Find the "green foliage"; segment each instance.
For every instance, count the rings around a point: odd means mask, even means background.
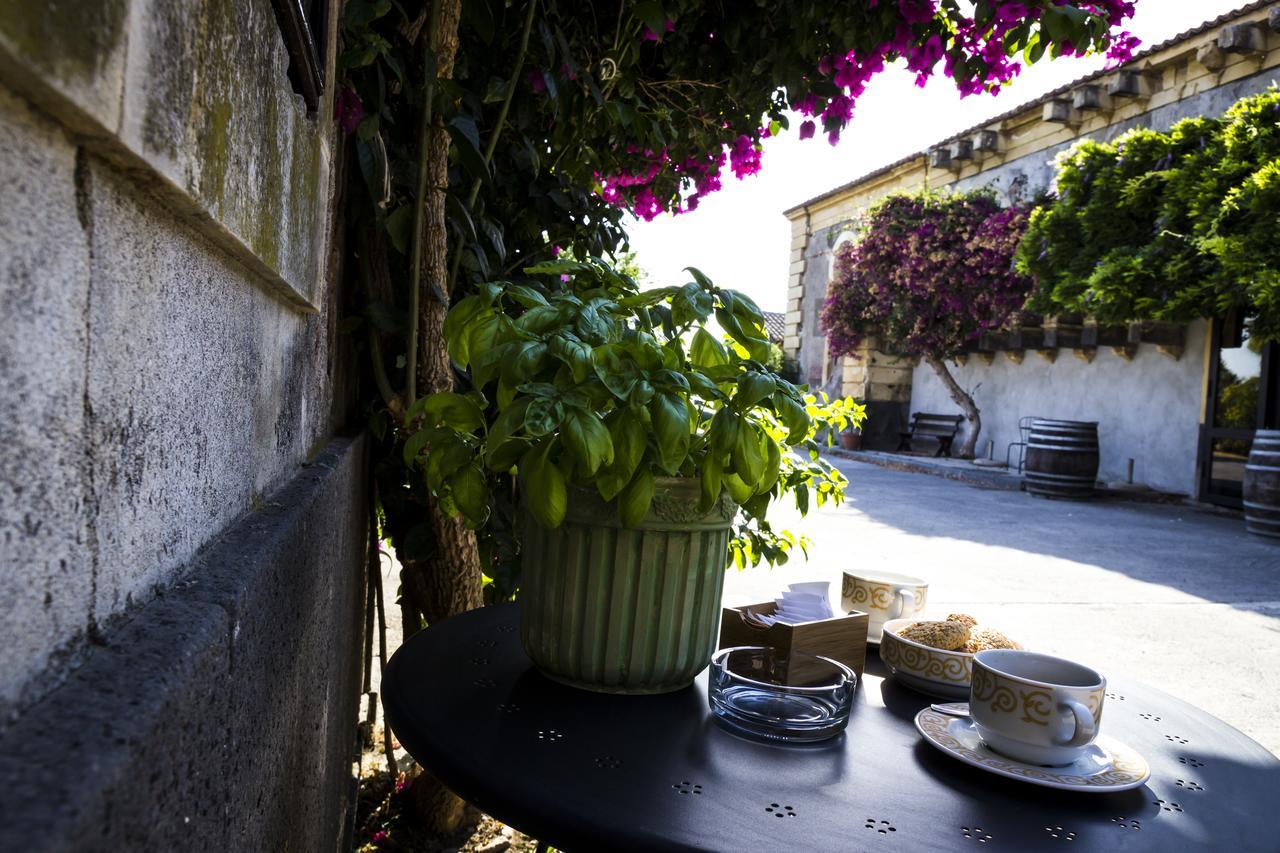
[[[1106,323],[1158,320],[1184,322],[1237,309],[1254,314],[1253,334],[1269,340],[1280,340],[1280,252],[1275,239],[1275,224],[1280,215],[1280,91],[1274,90],[1239,101],[1221,119],[1200,117],[1182,120],[1167,133],[1137,128],[1108,143],[1084,140],[1060,157],[1054,199],[1036,208],[1018,253],[1018,268],[1034,276],[1037,286],[1027,307],[1039,313],[1086,313]]]
[[[452,511],[477,527],[487,522],[490,499],[487,484],[491,474],[517,474],[527,510],[545,527],[561,524],[574,488],[592,488],[616,506],[623,524],[636,525],[648,512],[657,475],[700,479],[703,506],[708,511],[724,490],[743,508],[733,555],[741,562],[782,562],[798,539],[770,528],[765,515],[772,500],[790,492],[803,513],[813,491],[818,504],[842,500],[844,477],[819,456],[818,430],[833,434],[864,419],[863,407],[851,401],[820,399],[778,376],[766,363],[770,354],[759,309],[744,294],[716,287],[695,269],[685,285],[641,291],[631,278],[597,259],[551,261],[525,269],[533,280],[487,283],[452,307],[445,326],[449,352],[476,389],[466,394],[441,393],[419,400],[407,415],[418,427],[405,444],[406,460],[423,468],[429,489]],[[719,341],[705,329],[713,315],[730,336]]]
[[[401,390],[408,385],[411,268],[422,119],[427,110],[450,142],[448,173],[427,190],[445,192],[449,287],[418,288],[424,311],[432,312],[553,255],[557,246],[579,259],[624,253],[623,209],[603,198],[609,189],[639,213],[642,192],[651,211],[678,209],[720,185],[721,172],[750,173],[765,129],[775,136],[788,126],[788,107],[798,104],[829,133],[838,133],[852,115],[852,95],[884,62],[883,46],[893,41],[890,54],[918,58],[916,73],[926,76],[945,64],[954,81],[976,89],[1005,80],[1008,56],[1034,44],[1052,56],[1064,48],[1104,50],[1121,46],[1113,31],[1123,18],[1112,2],[1060,6],[1055,0],[1030,1],[1028,13],[991,29],[998,8],[984,2],[966,14],[949,2],[932,14],[919,3],[857,5],[797,1],[779,15],[776,3],[719,4],[695,0],[605,4],[559,0],[463,3],[458,54],[449,79],[437,78],[434,57],[424,47],[432,4],[346,0],[341,21],[337,115],[347,136],[351,180],[345,188],[353,292],[361,296],[361,311],[343,326],[368,367],[370,381],[362,383],[375,445],[377,483],[388,532],[403,559],[425,561],[433,555],[432,499],[424,467],[404,463],[408,430]],[[512,506],[489,472],[490,519],[478,536],[484,566],[499,599],[511,595],[519,554]],[[477,356],[511,330],[497,319],[451,343],[453,358]],[[460,465],[464,497],[473,507],[475,476]],[[594,365],[573,347],[561,354],[588,371]],[[651,179],[618,189],[618,181],[650,173]],[[701,310],[700,303],[668,306],[671,312]],[[543,403],[532,422],[549,426]],[[524,364],[542,357],[536,348],[523,352]],[[424,339],[417,351],[429,352],[436,342]],[[486,414],[500,401],[484,396]],[[438,461],[438,473],[459,460]],[[987,53],[988,39],[1002,49]]]

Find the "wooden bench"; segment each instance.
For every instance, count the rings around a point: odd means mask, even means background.
[[[964,419],[963,415],[952,415],[916,412],[912,417],[912,421],[909,431],[900,431],[900,440],[897,451],[911,451],[913,440],[919,438],[929,438],[938,441],[938,448],[935,457],[951,456],[951,446]]]

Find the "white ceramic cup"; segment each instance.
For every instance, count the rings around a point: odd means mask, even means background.
[[[989,747],[1011,758],[1036,765],[1057,766],[1072,764],[1096,738],[1101,719],[1106,687],[1105,678],[1093,669],[1065,659],[1028,651],[1001,649],[979,651],[974,655],[969,708],[979,735]]]
[[[928,583],[920,578],[891,572],[869,571],[855,573],[845,572],[843,576],[841,601],[844,612],[856,610],[868,613],[868,641],[879,642],[885,622],[892,619],[917,617],[925,611]]]

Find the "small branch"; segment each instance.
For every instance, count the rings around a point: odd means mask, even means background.
[[[491,163],[509,111],[525,60],[529,40],[537,6],[537,0],[530,0],[518,50],[509,83],[494,126],[486,145],[482,161],[486,167]],[[461,261],[463,244],[460,239],[450,266],[449,281],[449,291],[453,293]],[[468,213],[472,210],[480,192],[482,181],[478,176],[473,182],[468,195],[466,207]]]

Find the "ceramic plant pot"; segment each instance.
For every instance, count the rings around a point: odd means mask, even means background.
[[[697,479],[656,478],[653,503],[646,518],[634,528],[622,527],[614,504],[604,502],[594,490],[571,489],[564,524],[554,529],[543,528],[526,512],[522,513],[521,638],[525,651],[545,675],[568,685],[600,692],[641,694],[670,692],[686,687],[707,664],[715,647],[731,524],[737,508],[725,493],[708,513],[698,511],[700,484]]]
[[[861,449],[862,435],[858,432],[845,431],[840,434],[839,438],[842,448],[846,450],[855,451]]]

